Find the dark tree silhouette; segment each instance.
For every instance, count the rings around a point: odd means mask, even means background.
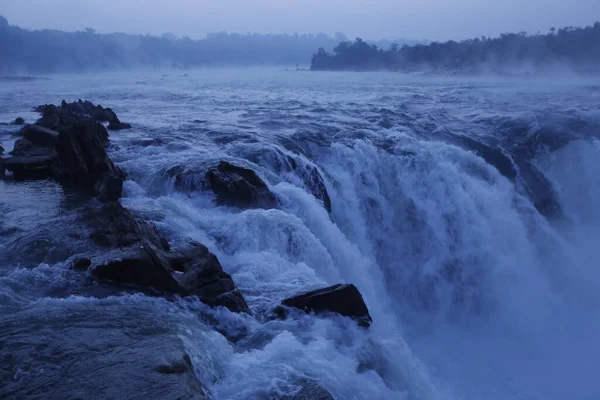
[[[496,38],[476,38],[459,42],[451,41],[400,47],[394,44],[386,51],[381,50],[376,46],[357,39],[353,42],[345,41],[336,46],[331,54],[321,47],[312,57],[311,70],[350,70],[359,71],[379,69],[400,70],[404,71],[429,70],[444,72],[469,72],[492,71],[501,72],[510,70],[516,67],[523,67],[536,71],[556,65],[565,66],[579,72],[600,72],[600,21],[592,26],[581,28],[568,27],[557,30],[552,27],[548,34],[527,35],[524,31],[517,34],[503,34]]]
[[[92,28],[86,28],[80,32],[66,32],[51,30],[32,31],[9,25],[7,20],[0,16],[0,72],[7,73],[18,71],[37,73],[62,72],[72,72],[102,69],[136,67],[169,67],[186,68],[199,66],[250,65],[306,65],[315,49],[322,47],[331,51],[340,41],[348,40],[343,34],[337,32],[333,38],[324,34],[264,35],[255,34],[211,33],[203,40],[193,40],[187,37],[178,38],[171,34],[165,34],[161,36],[114,34],[99,34]],[[400,40],[399,43],[415,43]]]

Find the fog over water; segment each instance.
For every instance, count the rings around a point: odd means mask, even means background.
[[[497,35],[506,32],[546,32],[552,27],[590,25],[598,18],[598,4],[596,0],[515,0],[499,1],[477,0],[426,0],[422,1],[402,0],[284,0],[222,0],[218,1],[200,0],[174,0],[166,2],[162,0],[88,0],[82,1],[60,0],[0,0],[0,13],[17,25],[32,29],[80,30],[86,27],[92,27],[103,33],[115,32],[160,34],[170,32],[176,35],[200,38],[209,32],[225,31],[243,33],[249,32],[264,33],[329,33],[342,32],[352,38],[359,37],[372,40],[406,38],[414,40],[444,40]]]

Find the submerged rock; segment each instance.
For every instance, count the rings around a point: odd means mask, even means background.
[[[356,320],[359,325],[365,327],[369,327],[372,323],[372,319],[362,296],[358,289],[353,284],[339,284],[333,286],[313,291],[283,300],[281,304],[286,307],[295,308],[306,312],[323,313],[327,312],[336,313]],[[279,307],[275,312],[280,316],[285,316],[286,312],[284,307]]]
[[[218,205],[224,205],[243,208],[263,208],[267,209],[277,207],[278,202],[275,196],[269,189],[265,182],[252,170],[231,164],[228,162],[222,161],[207,171],[205,175],[205,182],[208,189],[212,190],[215,194]]]
[[[72,260],[70,264],[70,268],[76,270],[86,270],[90,267],[92,262],[89,258],[83,257],[76,257],[76,258]]]
[[[330,215],[332,210],[331,200],[322,176],[318,169],[312,165],[307,165],[302,168],[300,168],[294,160],[290,158],[293,170],[297,173],[304,182],[309,191],[319,200],[323,203],[323,205]]]
[[[334,397],[324,387],[317,383],[308,381],[302,384],[302,388],[295,396],[291,397],[286,397],[285,400],[334,400]]]
[[[296,175],[304,185],[307,191],[311,193],[316,198],[321,201],[325,209],[331,214],[332,210],[331,200],[325,184],[325,181],[322,174],[316,166],[310,163],[295,159],[294,157],[287,155],[275,148],[266,147],[258,150],[253,154],[250,155],[249,159],[256,163],[272,170],[278,174],[287,173],[292,173]]]

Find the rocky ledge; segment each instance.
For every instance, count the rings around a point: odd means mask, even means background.
[[[203,302],[211,306],[223,306],[234,312],[251,312],[242,295],[236,288],[230,275],[225,272],[216,256],[201,244],[190,240],[182,240],[171,245],[158,231],[153,224],[140,220],[117,202],[104,204],[100,209],[89,210],[82,216],[83,222],[89,228],[84,238],[91,240],[90,253],[80,254],[72,261],[72,268],[89,270],[92,277],[100,281],[131,285],[143,288],[150,288],[160,293],[196,296]]]
[[[35,108],[43,115],[36,123],[22,127],[10,157],[0,158],[0,170],[10,170],[15,177],[24,179],[51,178],[70,188],[95,197],[102,202],[95,208],[91,208],[79,215],[77,222],[81,228],[83,244],[77,248],[89,249],[84,253],[74,254],[70,257],[72,269],[88,272],[94,279],[166,295],[195,296],[208,305],[225,307],[234,312],[251,313],[246,301],[218,260],[204,245],[190,240],[178,240],[170,243],[153,224],[140,219],[120,204],[125,173],[111,161],[106,150],[109,145],[109,133],[101,122],[109,122],[117,130],[130,126],[121,122],[112,109],[80,100],[72,103],[62,102],[60,106],[45,105]],[[279,204],[277,198],[255,171],[223,160],[204,170],[199,182],[194,181],[199,173],[179,170],[167,171],[175,180],[175,185],[214,192],[217,204],[243,208],[276,208]],[[336,285],[285,299],[275,310],[275,318],[288,318],[292,309],[315,313],[334,313],[354,319],[361,327],[371,326],[372,320],[361,294],[354,285]],[[316,169],[307,172],[309,182],[326,208],[331,212],[331,204],[321,177]],[[300,168],[293,162],[289,163],[293,171]]]
[[[0,172],[11,171],[17,179],[34,179],[50,177],[61,183],[92,194],[102,201],[114,201],[120,199],[125,173],[113,163],[108,156],[106,150],[109,144],[109,136],[107,130],[98,120],[86,113],[79,112],[63,101],[62,106],[46,105],[35,108],[42,113],[42,117],[33,125],[25,125],[21,130],[10,157],[0,158]]]

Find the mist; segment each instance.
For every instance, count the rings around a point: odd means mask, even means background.
[[[75,2],[70,0],[0,0],[2,14],[14,24],[29,29],[52,29],[74,31],[93,26],[100,33],[124,32],[131,34],[171,34],[199,39],[210,32],[223,31],[243,33],[328,33],[342,32],[352,38],[359,37],[366,39],[394,39],[402,37],[417,40],[426,39],[440,41],[452,39],[457,40],[482,36],[495,36],[507,32],[544,32],[552,27],[589,25],[598,15],[598,4],[596,0],[522,0],[510,0],[501,2],[486,0],[427,0],[421,1],[399,0],[326,0],[258,0],[250,2],[238,0],[206,1],[174,0],[167,2],[160,0],[88,0]]]

